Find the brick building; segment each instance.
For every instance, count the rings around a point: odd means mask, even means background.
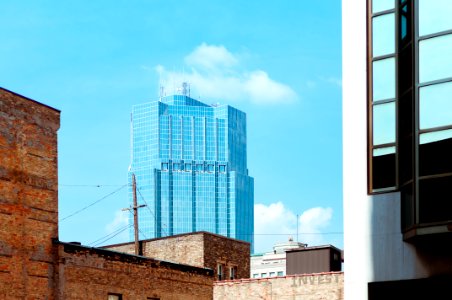
[[[239,240],[227,238],[223,236],[207,232],[195,232],[160,238],[140,241],[140,254],[148,257],[201,267],[215,270],[216,280],[233,279],[248,278],[250,270],[250,243]],[[128,253],[134,253],[134,243],[115,244],[102,248]]]
[[[148,258],[95,248],[86,247],[69,243],[57,242],[58,254],[58,269],[59,299],[102,299],[106,300],[108,295],[121,295],[122,299],[172,299],[176,300],[183,299],[212,299],[213,270],[200,268]]]
[[[57,145],[57,131],[59,127],[59,111],[6,90],[0,88],[0,247],[0,299],[25,299],[25,295],[31,299],[54,298],[57,286],[55,279],[56,267],[56,252],[51,240],[58,237],[58,210]]]
[[[328,272],[323,273],[296,275],[291,275],[279,277],[250,279],[245,279],[229,281],[215,282],[214,287],[214,300],[255,300],[293,299],[316,300],[320,299],[327,300],[339,300],[343,299],[343,282],[344,274],[341,272]]]
[[[0,299],[208,299],[212,299],[214,275],[213,270],[127,254],[73,244],[58,242],[58,188],[57,165],[57,132],[59,128],[60,111],[4,89],[0,88],[0,293]]]

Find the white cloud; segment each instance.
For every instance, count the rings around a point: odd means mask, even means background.
[[[128,213],[129,212],[120,210],[115,212],[115,217],[113,220],[113,221],[106,225],[106,230],[108,234],[112,233],[113,232],[119,228],[128,225]]]
[[[296,241],[297,225],[296,216],[292,211],[286,208],[282,202],[277,202],[269,205],[259,204],[255,204],[254,208],[255,222],[255,253],[271,251],[275,243],[287,241],[290,236]],[[328,226],[332,217],[333,212],[332,208],[315,207],[305,211],[300,215],[298,224],[299,228],[299,233],[298,240],[311,246],[325,244],[325,240],[322,234],[322,230]]]
[[[164,66],[160,65],[156,66],[155,70],[160,76],[161,85],[165,87],[167,94],[172,94],[176,87],[180,86],[182,82],[188,82],[191,87],[191,95],[196,98],[200,96],[201,100],[205,97],[213,101],[217,100],[222,101],[240,101],[247,100],[257,104],[288,103],[295,101],[298,95],[288,86],[272,79],[267,72],[260,70],[247,71],[242,69],[240,62],[239,56],[228,51],[224,46],[208,45],[203,43],[192,52],[185,57],[184,61],[189,71],[180,72],[168,71]]]
[[[223,46],[208,45],[204,43],[199,46],[191,53],[184,59],[186,64],[191,67],[196,68],[201,68],[212,71],[216,71],[220,68],[229,68],[234,66],[238,64],[238,59]]]
[[[327,227],[329,224],[333,214],[332,208],[314,207],[303,212],[299,218],[299,230],[305,238],[305,242],[312,245],[317,245],[323,242],[323,239],[320,233],[322,229]]]

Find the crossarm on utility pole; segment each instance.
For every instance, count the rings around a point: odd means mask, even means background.
[[[133,198],[133,207],[121,209],[124,211],[129,210],[127,211],[133,210],[134,222],[134,233],[135,251],[135,255],[139,255],[139,247],[138,226],[138,208],[144,207],[147,206],[143,204],[138,206],[137,202],[136,185],[136,181],[135,174],[132,173],[132,178]]]

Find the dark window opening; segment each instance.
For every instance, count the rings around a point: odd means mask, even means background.
[[[420,223],[428,223],[450,221],[452,220],[452,176],[446,176],[446,177],[423,179],[419,179],[419,219]]]
[[[415,213],[414,200],[413,183],[409,183],[401,187],[401,219],[402,231],[406,231],[404,230],[411,228],[415,223]]]
[[[447,139],[425,143],[419,145],[419,176],[425,176],[441,174],[452,173],[452,157],[451,153],[452,145],[452,138],[447,138]]]
[[[414,133],[413,114],[413,104],[412,93],[410,91],[401,96],[398,105],[398,124],[399,146],[398,148],[399,152],[398,158],[399,162],[399,182],[401,186],[413,180],[414,173],[413,170]]]
[[[224,268],[222,264],[218,264],[217,267],[217,277],[219,281],[223,280],[224,276]]]
[[[390,153],[384,155],[374,156],[372,159],[372,186],[374,191],[380,189],[391,187],[395,187],[396,183],[396,157],[395,153]]]
[[[233,280],[237,278],[237,267],[233,266],[235,267],[230,267],[229,270],[230,280]]]

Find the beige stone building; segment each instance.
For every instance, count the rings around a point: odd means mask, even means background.
[[[247,279],[219,282],[215,282],[214,287],[214,299],[217,300],[274,300],[339,300],[343,299],[343,279],[344,277],[342,272],[329,272],[325,273],[295,275],[291,275],[282,277],[251,279]]]
[[[250,268],[250,243],[243,241],[229,238],[219,235],[203,231],[176,235],[161,238],[139,241],[140,254],[147,257],[175,262],[200,267],[212,269],[215,273],[216,280],[227,280],[245,278],[249,278]],[[111,245],[102,248],[133,254],[135,250],[134,243],[125,243],[121,244]]]

